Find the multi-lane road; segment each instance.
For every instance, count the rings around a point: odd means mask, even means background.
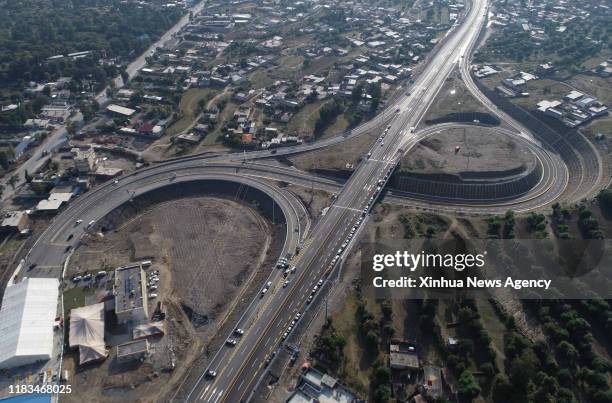
[[[239,402],[248,400],[283,341],[285,335],[310,305],[311,296],[319,291],[322,283],[348,250],[396,165],[405,153],[423,138],[444,129],[445,125],[419,130],[419,124],[452,70],[460,67],[468,87],[479,99],[483,97],[469,77],[469,58],[485,21],[488,7],[487,0],[473,0],[461,23],[453,27],[433,54],[412,86],[391,101],[386,109],[371,121],[349,132],[315,143],[271,151],[263,151],[217,156],[195,156],[176,159],[143,169],[101,186],[82,196],[56,218],[38,239],[28,255],[24,267],[30,276],[62,276],[62,264],[87,230],[87,222],[96,222],[121,205],[138,196],[159,188],[179,183],[224,181],[238,183],[255,188],[269,195],[279,207],[286,222],[287,233],[282,256],[292,255],[290,264],[296,270],[285,279],[280,270],[273,272],[268,280],[273,284],[264,295],[254,299],[235,326],[245,331],[240,337],[227,334],[239,341],[235,346],[222,346],[212,358],[207,369],[217,374],[209,378],[202,367],[195,383],[185,383],[175,396],[175,401]],[[492,205],[472,205],[467,201],[439,201],[440,208],[453,211],[502,212],[511,207],[519,211],[538,208],[554,201],[565,189],[569,175],[564,163],[559,157],[542,146],[525,128],[492,106],[491,111],[510,123],[515,130],[495,129],[509,136],[516,136],[529,145],[543,167],[542,178],[532,191],[513,200]],[[294,169],[254,162],[259,159],[313,150],[329,146],[379,128],[380,137],[346,183],[318,177]],[[301,202],[289,192],[273,184],[275,180],[326,189],[338,195],[325,215],[311,228],[307,213]],[[431,208],[432,200],[407,199],[401,194],[386,194],[386,198],[397,202],[403,200],[415,207]],[[297,256],[298,245],[305,245]]]
[[[292,324],[308,306],[308,298],[316,292],[330,270],[342,257],[351,241],[403,153],[404,149],[416,138],[415,129],[451,72],[477,39],[487,11],[486,0],[474,0],[462,24],[454,28],[422,74],[417,79],[410,91],[394,105],[390,122],[368,155],[356,169],[325,216],[321,218],[313,231],[310,244],[293,263],[297,272],[291,276],[289,286],[283,287],[278,283],[273,284],[273,291],[265,295],[265,300],[255,312],[255,320],[248,318],[237,326],[245,331],[238,344],[231,347],[223,346],[212,361],[208,369],[217,373],[214,379],[203,374],[188,395],[188,401],[229,402],[247,401],[267,367],[266,363],[279,348],[284,335]]]

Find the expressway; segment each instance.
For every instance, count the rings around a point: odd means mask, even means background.
[[[241,184],[258,190],[270,196],[281,209],[287,228],[282,256],[293,255],[290,264],[297,268],[285,288],[281,271],[274,271],[267,281],[273,282],[270,290],[262,297],[257,297],[245,311],[235,327],[243,329],[244,333],[236,346],[222,346],[212,358],[207,369],[216,372],[212,379],[202,372],[195,383],[185,383],[175,396],[174,401],[238,402],[249,399],[292,325],[310,305],[311,295],[316,295],[322,283],[347,252],[396,166],[405,153],[421,140],[444,129],[444,124],[418,131],[419,124],[449,75],[458,65],[464,74],[470,54],[479,36],[487,11],[487,0],[473,0],[462,24],[455,26],[442,42],[408,92],[392,100],[384,111],[372,120],[349,132],[315,143],[286,148],[216,156],[193,156],[174,159],[142,169],[101,186],[82,196],[56,217],[46,231],[42,233],[26,257],[27,276],[62,277],[62,265],[87,231],[87,222],[98,222],[115,209],[152,190],[183,183],[199,182],[204,186],[221,181]],[[544,169],[541,180],[531,191],[512,200],[476,205],[468,201],[454,200],[452,204],[445,200],[433,200],[413,195],[386,193],[384,199],[398,203],[405,203],[417,208],[443,210],[461,213],[501,213],[511,208],[517,211],[532,210],[549,204],[565,191],[570,175],[560,157],[537,141],[527,130],[513,124],[514,131],[501,128],[491,129],[528,143]],[[346,183],[318,177],[293,169],[253,162],[259,159],[310,151],[329,146],[376,129],[380,130],[381,136]],[[282,181],[308,187],[312,186],[338,193],[334,203],[312,229],[306,210],[300,201],[287,190],[274,185],[273,181]],[[296,250],[301,244],[302,250],[296,256]]]
[[[248,400],[265,371],[269,362],[292,323],[307,308],[310,295],[315,294],[329,272],[346,251],[348,245],[380,193],[406,148],[416,140],[415,129],[459,59],[477,39],[486,14],[487,5],[485,0],[475,0],[461,25],[456,27],[429,63],[428,67],[417,79],[412,88],[412,93],[398,100],[389,125],[366,159],[362,161],[346,184],[325,216],[320,219],[313,231],[310,243],[292,264],[296,266],[296,273],[291,276],[289,285],[285,288],[276,286],[271,294],[266,294],[266,303],[257,311],[257,321],[236,324],[246,331],[236,346],[221,348],[208,367],[217,374],[212,380],[203,373],[187,397],[187,401],[230,402],[239,402]]]
[[[184,159],[161,164],[137,171],[122,177],[115,182],[111,181],[81,196],[51,222],[47,228],[38,238],[26,257],[25,262],[26,267],[36,266],[24,273],[31,277],[61,277],[63,263],[70,251],[77,247],[83,235],[92,229],[87,227],[91,221],[97,222],[123,204],[153,190],[182,183],[198,181],[205,187],[207,181],[224,181],[242,184],[259,190],[269,195],[280,208],[282,214],[287,222],[287,240],[283,253],[293,253],[301,240],[309,234],[310,225],[307,211],[300,201],[288,191],[273,185],[273,181],[282,181],[308,187],[314,186],[330,191],[336,190],[340,184],[334,180],[315,177],[309,174],[288,168],[252,163],[247,164],[235,163],[204,163],[197,159]]]

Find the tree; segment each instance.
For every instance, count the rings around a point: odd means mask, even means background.
[[[7,182],[11,187],[14,191],[15,187],[15,186],[19,180],[19,177],[15,174],[13,174],[8,180]]]
[[[458,383],[458,388],[459,396],[462,398],[470,401],[475,398],[481,393],[481,389],[473,375],[469,370],[464,370],[459,378]]]
[[[612,189],[604,189],[599,193],[598,198],[599,201],[601,206],[607,214],[612,214]]]

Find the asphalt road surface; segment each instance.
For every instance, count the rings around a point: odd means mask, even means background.
[[[293,320],[307,307],[310,295],[316,292],[333,266],[331,261],[341,259],[352,239],[351,232],[355,233],[363,223],[365,217],[402,155],[405,147],[415,140],[415,129],[450,73],[478,36],[486,15],[487,5],[486,0],[475,0],[461,25],[454,27],[444,43],[404,98],[398,101],[389,127],[374,146],[369,155],[357,168],[330,209],[313,230],[312,241],[295,262],[296,273],[291,276],[289,285],[284,287],[277,283],[273,285],[273,290],[264,296],[266,303],[254,313],[257,319],[236,325],[245,331],[237,345],[221,347],[208,368],[218,374],[212,380],[203,374],[190,392],[188,401],[229,402],[247,401],[267,367],[267,363],[278,349]]]

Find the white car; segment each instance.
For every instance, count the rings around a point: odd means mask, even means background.
[[[76,276],[74,277],[73,277],[72,281],[74,282],[78,282],[82,280],[82,276]]]
[[[153,299],[157,298],[158,295],[155,293],[150,293],[148,297],[151,299]]]
[[[288,332],[284,332],[282,336],[282,340],[285,340],[288,336]]]
[[[283,288],[286,288],[288,286],[289,282],[287,279],[283,284]]]
[[[148,288],[152,291],[157,290],[158,286],[157,288],[157,285],[153,285]]]
[[[321,286],[323,283],[323,279],[320,279],[318,283],[318,286]]]

